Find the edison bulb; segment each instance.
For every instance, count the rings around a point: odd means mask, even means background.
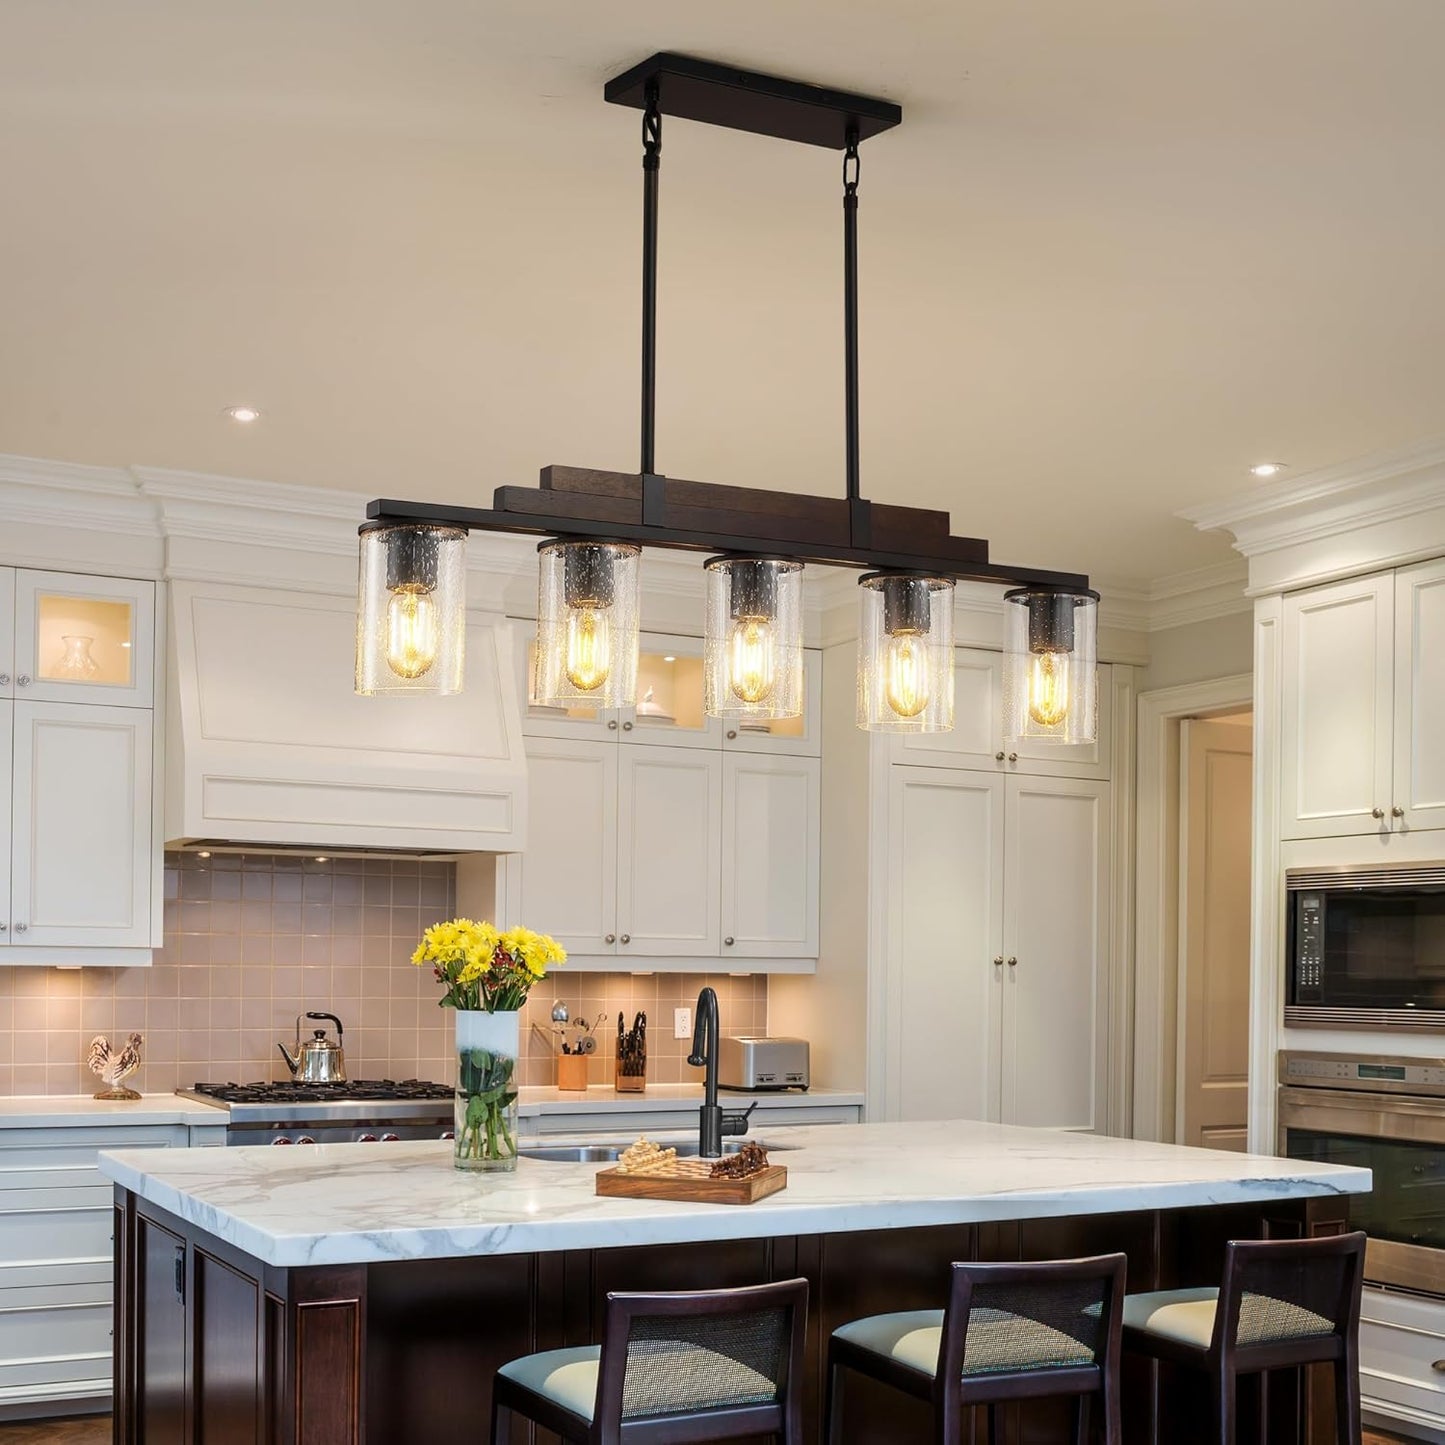
[[[927,655],[927,650],[922,637],[915,633],[900,633],[889,638],[884,657],[884,692],[890,707],[899,717],[913,718],[922,713],[928,705],[930,696]]]
[[[1064,721],[1068,714],[1070,699],[1069,659],[1068,654],[1055,652],[1040,652],[1033,655],[1031,666],[1028,709],[1030,717],[1041,726],[1056,727]]]
[[[594,607],[580,607],[569,610],[567,622],[565,672],[572,685],[582,692],[592,692],[605,684],[611,672],[611,627],[606,609]]]
[[[775,666],[773,629],[768,620],[759,618],[742,618],[735,623],[731,631],[729,654],[729,684],[732,691],[742,702],[749,704],[762,703],[772,694],[775,681]]]
[[[402,678],[415,679],[424,676],[435,663],[440,643],[440,633],[438,609],[431,595],[424,590],[409,588],[394,592],[388,604],[386,658],[391,670]]]

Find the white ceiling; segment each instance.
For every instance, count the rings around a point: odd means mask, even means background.
[[[904,105],[904,127],[864,146],[862,189],[864,493],[951,509],[956,529],[991,537],[996,558],[1140,582],[1223,560],[1228,545],[1173,518],[1175,509],[1240,491],[1250,462],[1282,458],[1296,473],[1438,434],[1445,184],[1440,179],[1445,5],[1432,0],[785,0],[707,5],[650,0],[3,0],[0,40],[0,451],[107,464],[144,464],[441,500],[485,501],[498,482],[530,483],[545,462],[636,468],[639,115],[600,102],[604,78],[663,47],[882,94]],[[659,469],[681,477],[842,494],[838,156],[675,122],[664,137]],[[249,430],[219,415],[237,401],[266,412]]]

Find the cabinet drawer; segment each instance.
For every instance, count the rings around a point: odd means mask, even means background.
[[[0,1296],[0,1376],[7,1366],[79,1358],[89,1360],[100,1354],[109,1357],[111,1346],[112,1312],[110,1301],[93,1299],[49,1304],[11,1304]],[[88,1364],[78,1373],[89,1376],[91,1370]]]
[[[12,1212],[0,1217],[0,1264],[83,1258],[111,1258],[113,1206],[107,1201],[103,1207],[44,1207]]]
[[[99,1152],[144,1147],[185,1147],[188,1132],[184,1126],[108,1126],[53,1129],[0,1129],[0,1172],[15,1169],[44,1169],[95,1166]]]
[[[1445,1336],[1414,1323],[1362,1320],[1360,1332],[1362,1394],[1367,1405],[1376,1401],[1432,1416],[1445,1425]]]

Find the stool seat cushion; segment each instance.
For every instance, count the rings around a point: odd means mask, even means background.
[[[1214,1287],[1199,1287],[1126,1295],[1123,1305],[1124,1326],[1207,1351],[1212,1342],[1219,1291]],[[1246,1293],[1241,1301],[1237,1343],[1244,1346],[1328,1335],[1334,1332],[1333,1321],[1298,1304],[1257,1293]]]
[[[1001,1372],[1094,1364],[1093,1349],[1066,1333],[1040,1321],[1000,1309],[974,1307],[970,1316],[962,1373],[967,1376]],[[943,1310],[922,1310],[868,1317],[847,1323],[835,1331],[835,1337],[892,1359],[931,1378],[937,1373],[942,1336]]]
[[[623,1406],[624,1418],[770,1403],[778,1397],[777,1385],[767,1376],[727,1354],[687,1339],[662,1338],[631,1341]],[[499,1369],[498,1373],[590,1422],[595,1408],[600,1362],[600,1346],[581,1346],[541,1352],[512,1361]]]

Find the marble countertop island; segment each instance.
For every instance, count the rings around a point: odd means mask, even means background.
[[[1367,1170],[1046,1130],[959,1121],[768,1128],[763,1138],[790,1172],[787,1190],[748,1207],[600,1198],[593,1191],[598,1165],[522,1159],[515,1173],[482,1175],[456,1172],[445,1141],[103,1153],[100,1169],[125,1189],[267,1264],[290,1267],[691,1242],[1168,1209],[1364,1193],[1372,1184]]]

